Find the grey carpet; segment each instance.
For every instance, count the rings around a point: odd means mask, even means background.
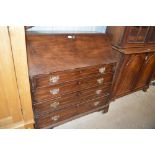
[[[96,112],[80,118],[74,120],[57,127],[54,129],[124,129],[128,128],[133,129],[142,129],[155,128],[155,86],[150,86],[150,87],[147,92],[139,91],[134,93],[118,99],[113,102],[112,101],[110,105],[109,112],[105,114],[101,112]]]

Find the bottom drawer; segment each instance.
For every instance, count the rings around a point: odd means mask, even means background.
[[[70,118],[75,116],[92,110],[103,106],[107,104],[109,97],[101,97],[103,98],[98,98],[76,105],[56,111],[42,115],[39,116],[36,120],[37,129],[38,128],[44,128],[52,125],[58,122],[63,121]]]
[[[46,114],[43,116],[38,117],[36,120],[37,129],[38,128],[44,128],[56,123],[67,119],[72,117],[76,115],[77,113],[77,108],[76,106],[72,106],[66,109],[64,109],[57,111],[47,114]]]
[[[105,97],[103,98],[95,99],[88,102],[86,102],[82,104],[78,105],[78,114],[84,113],[94,109],[102,106],[107,104],[109,97]]]

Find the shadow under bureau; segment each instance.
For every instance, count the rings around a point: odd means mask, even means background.
[[[39,34],[27,33],[26,37],[28,60],[30,81],[31,85],[31,90],[33,103],[33,107],[35,118],[35,128],[52,128],[56,126],[65,122],[92,112],[103,110],[105,112],[109,111],[108,110],[110,100],[112,83],[116,65],[118,54],[114,50],[113,52],[111,47],[107,36],[103,34]]]

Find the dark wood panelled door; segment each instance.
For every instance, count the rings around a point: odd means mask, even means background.
[[[140,74],[139,74],[136,82],[134,88],[135,89],[143,88],[143,87],[148,85],[151,79],[155,69],[155,53],[150,53],[145,56],[145,61],[141,69]]]
[[[123,65],[123,69],[120,71],[119,80],[118,78],[119,83],[117,83],[116,89],[114,93],[112,94],[115,96],[121,96],[126,94],[132,91],[133,85],[136,78],[139,73],[143,63],[145,59],[145,54],[135,54],[131,55],[125,55],[124,61],[122,65]]]

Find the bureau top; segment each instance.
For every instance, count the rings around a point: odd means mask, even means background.
[[[112,51],[111,46],[109,42],[109,38],[106,35],[102,34],[58,34],[54,35],[42,34],[27,34],[26,36],[27,52],[28,56],[29,74],[31,76],[43,74],[48,74],[52,72],[78,68],[82,67],[93,66],[91,65],[104,64],[113,63],[117,61],[118,57],[118,52],[116,52]]]

